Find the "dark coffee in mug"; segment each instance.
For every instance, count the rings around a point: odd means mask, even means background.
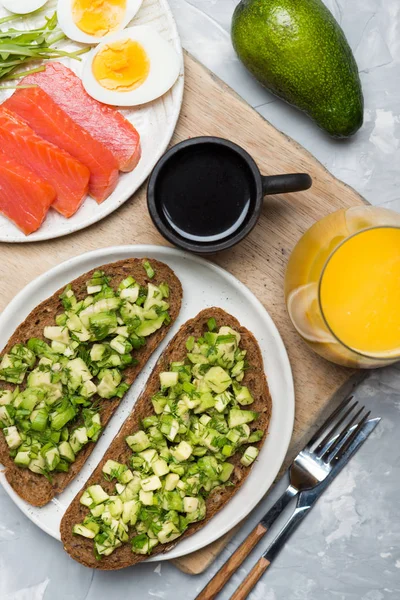
[[[222,146],[210,150],[209,145],[205,144],[197,146],[193,152],[179,152],[172,157],[168,167],[161,171],[157,184],[156,197],[162,205],[158,207],[166,226],[185,238],[197,242],[214,242],[229,237],[242,227],[248,217],[252,200],[255,196],[255,188],[251,171],[242,157],[228,147]]]

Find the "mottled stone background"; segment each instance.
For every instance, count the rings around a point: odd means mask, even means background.
[[[374,414],[384,417],[379,428],[327,492],[284,549],[274,565],[250,596],[251,600],[400,600],[400,517],[399,502],[400,480],[400,366],[374,373],[358,390],[357,397],[372,407]],[[267,119],[307,148],[335,175],[358,190],[373,204],[400,210],[399,173],[400,148],[400,0],[325,0],[346,33],[359,64],[365,96],[365,125],[353,140],[345,142],[331,141],[300,113],[271,96],[248,75],[237,61],[230,44],[229,25],[236,0],[170,0],[181,33],[183,46],[230,85]],[[0,600],[192,600],[211,576],[245,536],[286,483],[282,482],[271,493],[267,502],[255,512],[211,569],[202,576],[192,577],[184,575],[167,563],[150,564],[114,573],[93,572],[75,563],[64,554],[60,544],[27,521],[0,488]],[[221,596],[222,600],[229,598],[268,540],[265,540]]]

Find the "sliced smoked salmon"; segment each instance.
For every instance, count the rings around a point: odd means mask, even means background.
[[[114,155],[118,163],[120,170],[125,172],[133,170],[141,157],[140,136],[136,129],[123,116],[117,109],[101,103],[89,96],[85,90],[81,81],[69,68],[58,62],[51,62],[46,65],[43,71],[29,75],[22,80],[22,85],[38,85],[79,125],[85,129],[91,136],[105,145]]]
[[[10,98],[3,103],[4,107],[21,117],[38,135],[67,152],[87,167],[90,171],[89,194],[99,203],[105,200],[116,187],[118,180],[118,165],[114,156],[106,146],[94,138],[85,130],[71,119],[59,105],[41,88],[37,87],[17,90]]]
[[[52,185],[56,191],[57,196],[53,206],[58,212],[67,217],[73,216],[87,195],[90,173],[87,167],[78,161],[65,151],[40,137],[19,117],[0,105],[0,147],[4,153],[32,171]]]
[[[10,158],[0,151],[0,212],[9,219],[15,223],[15,225],[27,235],[37,230],[40,226],[45,218],[50,206],[54,201],[56,197],[56,192],[53,187],[30,170],[13,159]]]

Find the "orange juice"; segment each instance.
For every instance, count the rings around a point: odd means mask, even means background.
[[[385,209],[370,207],[356,207],[351,209],[338,211],[316,223],[301,239],[293,251],[288,264],[285,283],[285,295],[289,314],[296,329],[307,343],[322,356],[336,363],[354,367],[378,367],[400,360],[400,215]]]
[[[390,228],[386,227],[366,230],[354,235],[337,248],[328,262],[322,276],[320,288],[320,299],[323,315],[334,335],[346,345],[363,354],[386,357],[391,355],[400,356],[400,228]]]

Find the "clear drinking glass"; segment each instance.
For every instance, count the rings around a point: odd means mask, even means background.
[[[303,236],[294,249],[289,260],[285,280],[285,298],[288,311],[295,328],[307,344],[320,355],[334,363],[355,368],[374,368],[400,361],[400,214],[378,207],[360,206],[335,212],[313,225]]]

